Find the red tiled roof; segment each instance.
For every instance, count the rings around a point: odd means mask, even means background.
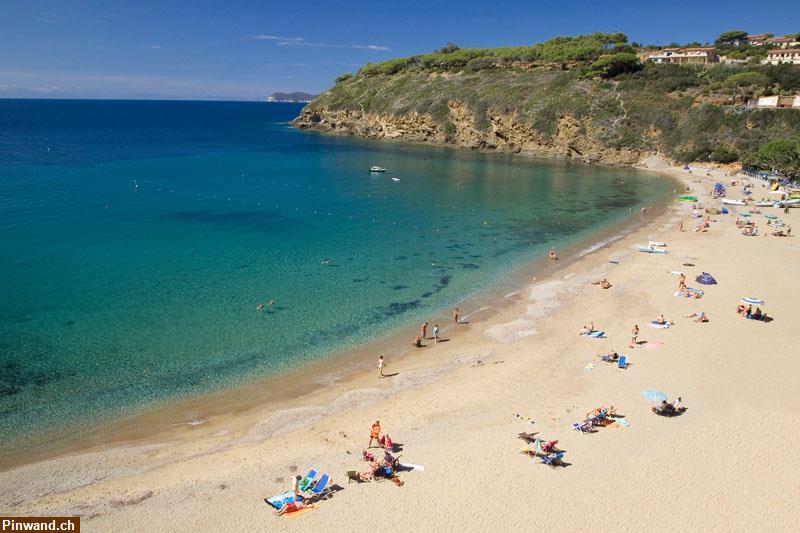
[[[749,35],[745,38],[750,41],[760,40],[764,40],[768,39],[767,34],[758,34],[754,35]]]

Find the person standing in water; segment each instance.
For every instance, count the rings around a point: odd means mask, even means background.
[[[439,328],[438,324],[435,324],[433,330],[433,334],[434,342],[437,343],[439,342]]]
[[[557,260],[558,258],[558,256],[555,250],[556,249],[551,249],[549,253],[549,258],[552,260]]]
[[[385,365],[384,358],[383,356],[379,356],[378,360],[377,367],[379,370],[379,376],[377,377],[381,378],[384,377],[384,369]]]
[[[428,323],[427,321],[423,323],[421,327],[421,337],[423,340],[427,339],[427,333]]]
[[[457,306],[453,311],[453,322],[454,324],[458,324],[459,322],[459,309]]]

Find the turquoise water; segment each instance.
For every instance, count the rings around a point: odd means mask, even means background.
[[[670,182],[630,171],[332,137],[297,131],[286,124],[301,108],[296,105],[248,103],[160,102],[0,101],[0,339],[0,430],[6,447],[17,446],[37,431],[77,423],[98,423],[172,397],[216,390],[311,361],[427,317],[487,287],[502,285],[510,271],[546,252],[549,246],[563,247],[623,219],[642,205],[651,205],[673,189]],[[367,173],[371,164],[389,168],[385,175]],[[259,313],[255,305],[273,299],[276,304]]]

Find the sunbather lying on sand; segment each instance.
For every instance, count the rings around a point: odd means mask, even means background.
[[[696,319],[693,321],[697,322],[702,323],[710,321],[704,311],[699,313],[694,313],[690,315],[687,315],[687,318],[692,318]]]
[[[276,511],[278,516],[294,512],[299,510],[303,508],[315,508],[316,505],[307,501],[296,501],[294,502],[290,502],[283,505],[280,510]]]
[[[608,354],[604,355],[600,355],[601,359],[606,362],[617,362],[619,359],[619,355],[617,352],[613,351]]]

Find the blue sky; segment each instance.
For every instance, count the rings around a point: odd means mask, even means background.
[[[712,41],[722,30],[738,29],[779,34],[800,32],[800,2],[788,2],[775,9],[758,9],[759,3],[734,0],[637,2],[597,1],[412,1],[244,1],[161,1],[2,0],[0,8],[0,97],[166,98],[259,100],[275,91],[323,92],[338,74],[356,70],[365,63],[430,51],[452,40],[463,47],[531,44],[554,36],[603,31],[624,31],[632,41],[662,44],[671,42]]]

